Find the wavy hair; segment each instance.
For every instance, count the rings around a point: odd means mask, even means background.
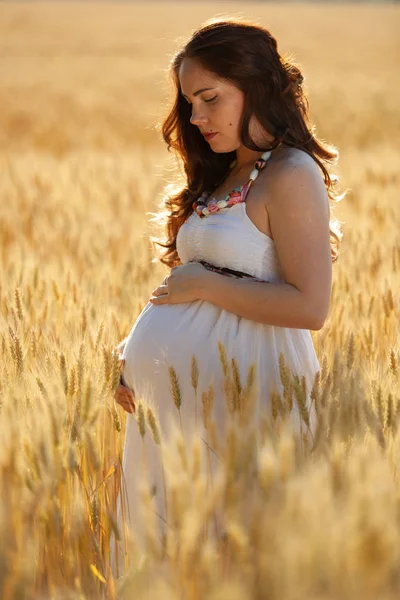
[[[193,211],[192,203],[204,189],[214,189],[227,173],[231,162],[236,156],[236,152],[214,153],[198,129],[191,124],[191,108],[180,92],[179,69],[184,58],[196,58],[204,69],[232,83],[243,92],[245,97],[240,134],[242,144],[249,149],[263,152],[283,144],[306,151],[315,161],[322,171],[329,198],[330,210],[332,201],[339,202],[347,192],[339,195],[332,189],[338,184],[338,176],[329,173],[323,162],[336,163],[340,152],[334,147],[317,139],[314,126],[309,124],[309,104],[302,86],[304,78],[299,68],[289,59],[280,55],[277,48],[277,41],[265,27],[239,19],[209,19],[204,25],[195,31],[187,43],[175,54],[170,63],[170,70],[176,94],[173,106],[161,125],[162,135],[170,153],[172,148],[183,164],[186,182],[183,188],[164,196],[161,209],[152,220],[165,225],[166,238],[162,241],[150,235],[151,242],[166,249],[165,253],[157,260],[171,268],[181,264],[176,247],[177,234],[180,227]],[[270,148],[259,148],[249,135],[249,124],[252,115],[276,139]],[[329,221],[332,263],[336,261],[340,250],[342,234],[339,220]]]

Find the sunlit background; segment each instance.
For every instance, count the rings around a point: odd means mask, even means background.
[[[255,533],[234,525],[229,561],[219,570],[208,545],[185,570],[173,552],[163,563],[155,552],[139,565],[124,598],[151,598],[308,600],[397,598],[400,590],[400,499],[397,421],[399,409],[400,133],[400,7],[395,4],[202,2],[0,4],[0,329],[2,356],[0,367],[0,597],[4,600],[23,598],[116,598],[116,586],[106,563],[124,434],[125,414],[112,400],[119,372],[112,349],[127,334],[151,292],[166,274],[166,268],[151,262],[149,211],[157,210],[164,186],[183,177],[156,128],[169,109],[172,95],[168,74],[169,60],[182,41],[207,18],[224,15],[245,17],[267,26],[277,39],[280,54],[290,55],[301,68],[318,137],[338,147],[340,158],[335,170],[348,194],[334,209],[344,231],[341,256],[334,268],[331,310],[323,330],[312,332],[318,356],[325,367],[322,394],[329,405],[315,459],[306,449],[300,456],[290,437],[277,440],[261,460],[264,489],[280,488],[280,502],[263,497],[268,519],[254,559]]]

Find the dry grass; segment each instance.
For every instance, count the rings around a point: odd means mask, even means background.
[[[259,423],[260,448],[250,424],[252,376],[239,383],[235,364],[220,348],[231,420],[224,440],[216,433],[212,417],[213,391],[197,389],[198,371],[195,359],[190,373],[199,421],[207,424],[207,453],[202,455],[203,441],[196,435],[186,446],[178,429],[175,444],[164,446],[155,416],[143,400],[140,404],[141,426],[160,448],[168,481],[168,510],[177,531],[160,541],[154,533],[151,497],[144,491],[148,533],[147,558],[132,547],[132,573],[126,578],[123,598],[186,599],[372,600],[397,598],[400,588],[399,386],[400,364],[399,320],[400,210],[398,201],[400,152],[395,137],[400,128],[400,85],[398,79],[400,9],[394,5],[267,5],[243,4],[131,4],[40,5],[2,4],[0,26],[0,184],[1,188],[0,377],[0,595],[2,600],[117,598],[116,585],[108,567],[110,532],[117,531],[114,516],[125,428],[125,414],[112,400],[120,369],[114,345],[124,337],[165,270],[151,262],[146,211],[155,210],[164,183],[179,177],[154,128],[168,101],[165,71],[177,37],[186,35],[205,18],[222,12],[244,14],[270,26],[285,53],[293,53],[304,70],[313,117],[319,136],[337,145],[340,151],[339,176],[351,192],[335,211],[345,224],[342,254],[335,269],[330,315],[323,329],[312,334],[322,370],[311,393],[318,424],[310,436],[302,378],[291,378],[282,358],[280,366],[286,394],[272,397],[271,412]],[[212,482],[208,460],[213,450],[221,456],[221,468]],[[301,430],[293,432],[287,418],[296,406],[301,414]],[[184,401],[176,377],[172,381],[176,410]],[[212,532],[222,524],[225,533],[217,543]]]

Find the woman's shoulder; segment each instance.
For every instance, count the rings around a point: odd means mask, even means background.
[[[325,197],[326,193],[326,188],[321,170],[317,163],[310,154],[298,148],[285,147],[275,156],[272,155],[260,179],[258,189],[259,199],[264,205],[267,212],[271,207],[287,190],[296,189],[298,185],[315,189]]]
[[[272,153],[268,166],[264,171],[262,179],[263,179],[267,188],[272,192],[276,187],[280,187],[284,183],[289,180],[293,181],[297,178],[304,178],[305,175],[310,180],[314,180],[319,185],[323,180],[323,176],[320,168],[311,155],[299,148],[285,147],[280,153],[275,156]]]
[[[271,165],[273,165],[274,174],[278,177],[284,176],[295,168],[297,169],[314,171],[314,172],[319,174],[320,170],[316,162],[310,154],[302,149],[293,147],[284,147],[277,157],[271,156]]]

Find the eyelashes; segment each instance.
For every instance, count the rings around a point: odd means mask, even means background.
[[[205,103],[209,103],[215,101],[217,99],[217,95],[212,98],[208,100],[204,100]],[[191,105],[191,102],[187,101],[186,101],[188,105]]]

